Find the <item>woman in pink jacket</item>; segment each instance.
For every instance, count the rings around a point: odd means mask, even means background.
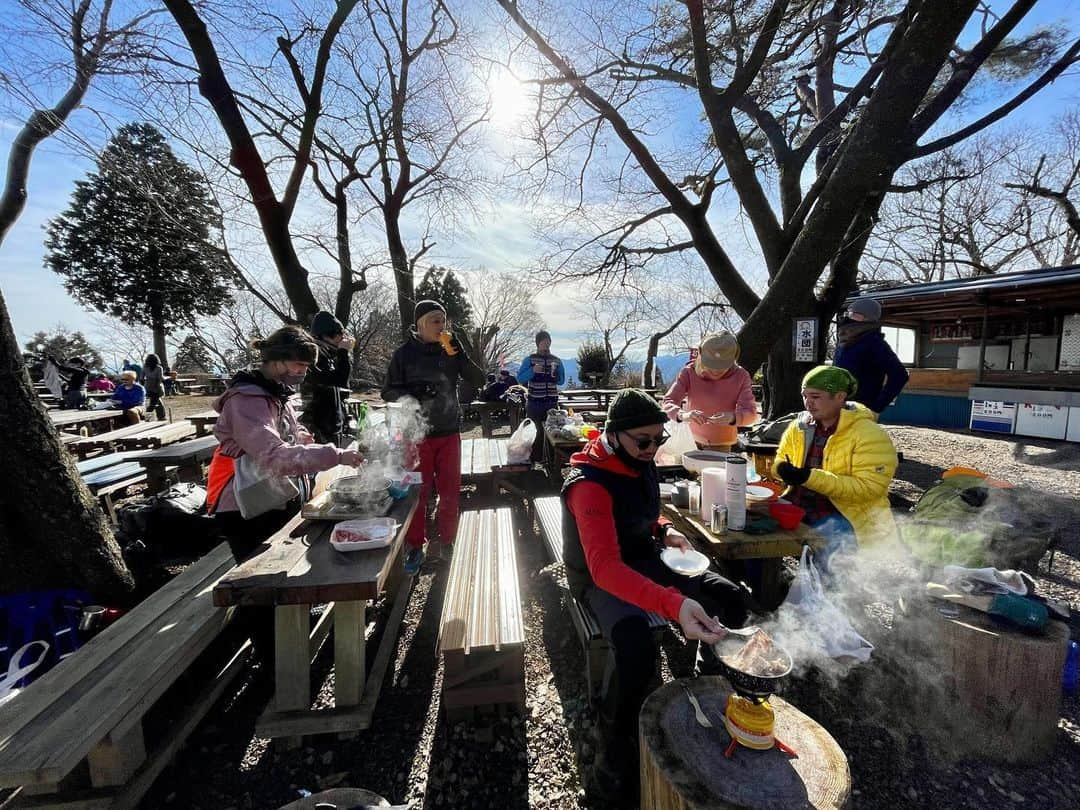
[[[286,326],[252,345],[260,354],[261,364],[255,368],[238,372],[214,406],[220,414],[214,430],[219,443],[209,467],[207,494],[208,509],[238,562],[248,557],[271,535],[283,526],[298,510],[307,487],[307,476],[340,464],[357,465],[362,459],[355,450],[343,450],[332,444],[313,444],[312,436],[299,422],[291,398],[318,356],[317,344],[309,334],[295,326]],[[284,506],[246,519],[240,513],[233,488],[234,464],[242,455],[249,455],[258,469],[299,482],[300,496]]]
[[[748,372],[737,364],[739,346],[736,337],[727,331],[708,335],[701,340],[697,358],[680,370],[674,382],[663,399],[662,407],[671,419],[688,423],[699,448],[723,451],[729,451],[737,440],[737,427],[754,424],[758,420],[757,405],[751,389],[751,378]]]

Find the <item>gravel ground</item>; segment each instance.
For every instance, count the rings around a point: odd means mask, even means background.
[[[527,712],[450,725],[441,717],[438,698],[442,673],[434,650],[447,568],[424,569],[416,579],[392,668],[383,687],[372,729],[346,741],[324,736],[307,740],[305,747],[290,752],[253,736],[254,721],[271,697],[272,686],[265,672],[254,668],[229,698],[219,703],[145,799],[144,808],[276,808],[297,797],[299,789],[314,791],[336,786],[361,786],[412,807],[593,808],[584,797],[581,776],[594,755],[593,730],[584,692],[584,662],[534,527],[520,527],[517,549],[526,632]],[[925,683],[913,681],[911,668],[879,673],[898,663],[885,643],[882,657],[838,682],[813,674],[794,680],[785,697],[824,725],[849,756],[853,779],[853,807],[999,807],[1076,808],[1080,804],[1080,695],[1065,697],[1055,753],[1032,767],[1001,766],[954,756],[936,735],[922,732],[941,718],[927,712]],[[997,439],[960,432],[889,427],[903,458],[891,495],[896,509],[903,510],[950,465],[973,466],[1038,492],[1040,505],[1057,516],[1063,528],[1051,573],[1044,557],[1038,568],[1039,589],[1080,609],[1080,446],[1036,440]],[[691,660],[679,638],[669,632],[662,649],[665,676],[687,673]],[[333,691],[329,644],[316,663],[320,703]],[[893,626],[894,610],[878,605],[867,608],[867,616],[885,633]],[[1080,621],[1071,622],[1072,636],[1080,638]],[[466,508],[485,504],[469,497]],[[881,680],[890,673],[899,681]]]

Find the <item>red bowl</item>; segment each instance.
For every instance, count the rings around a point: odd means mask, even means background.
[[[772,518],[776,520],[782,529],[789,530],[795,529],[806,514],[805,510],[792,504],[782,503],[771,503],[769,507],[769,513]]]

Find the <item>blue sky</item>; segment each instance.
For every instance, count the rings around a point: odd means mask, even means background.
[[[20,341],[41,329],[50,330],[58,324],[96,334],[92,316],[69,297],[54,274],[43,268],[43,225],[66,207],[75,181],[94,167],[85,150],[76,150],[53,138],[38,147],[31,170],[28,206],[0,249],[0,283]],[[532,203],[509,194],[496,199],[473,220],[438,235],[438,248],[427,257],[433,262],[468,268],[483,266],[496,270],[532,267],[542,250],[531,233]],[[573,356],[583,326],[566,299],[582,293],[581,287],[539,288],[537,299],[538,308],[554,338],[553,350],[564,356]],[[1063,106],[1080,104],[1080,88],[1074,75],[1051,86],[1009,119],[1005,126],[1039,126]],[[743,267],[756,260],[735,206],[718,207],[713,216],[725,244],[734,244],[733,255]],[[1025,25],[1026,29],[1042,23],[1080,18],[1080,0],[1041,0]],[[87,138],[96,147],[105,139],[94,113],[82,109],[73,115],[69,127],[76,132],[95,132]],[[9,114],[0,120],[0,152],[5,158],[20,121]],[[105,110],[111,107],[92,88],[89,103]],[[963,113],[968,121],[978,113],[975,108]],[[0,110],[12,110],[12,104],[7,103]],[[522,283],[535,284],[534,280],[523,278]],[[621,147],[612,150],[618,159]]]

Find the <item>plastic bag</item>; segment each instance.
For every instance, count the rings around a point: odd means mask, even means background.
[[[806,642],[817,647],[833,659],[850,658],[862,662],[869,661],[874,646],[857,632],[845,614],[835,605],[827,597],[809,547],[804,545],[798,571],[781,610],[790,609],[797,611],[806,635]]]
[[[50,648],[49,644],[42,640],[35,640],[24,645],[16,651],[11,658],[7,672],[0,674],[0,704],[18,694],[20,682],[27,683],[31,674],[44,664]],[[38,650],[37,657],[31,660],[26,654],[35,648]]]
[[[665,430],[669,437],[668,441],[661,447],[657,454],[657,463],[663,465],[677,465],[681,463],[683,454],[697,450],[697,445],[689,425],[683,422],[674,421],[666,423]]]
[[[535,423],[527,418],[521,422],[508,441],[507,454],[507,464],[522,464],[529,463],[531,456],[532,448],[536,438],[537,430]]]

